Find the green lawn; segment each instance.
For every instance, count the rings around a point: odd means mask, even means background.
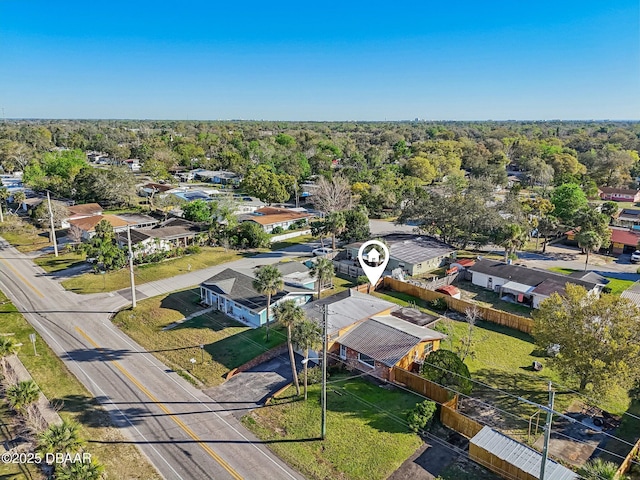
[[[81,437],[87,441],[86,450],[94,454],[100,462],[105,464],[109,478],[120,479],[160,479],[159,475],[135,446],[127,442],[117,428],[112,427],[109,415],[97,402],[38,335],[36,345],[38,356],[34,356],[29,339],[29,334],[35,331],[17,311],[4,295],[0,292],[0,315],[2,319],[1,333],[14,333],[15,340],[24,345],[19,352],[19,357],[43,392],[52,403],[61,407],[59,413],[63,419],[72,419],[82,424]],[[0,470],[0,478],[6,478],[1,476],[6,471]]]
[[[162,328],[202,309],[197,305],[200,299],[197,289],[190,289],[139,301],[135,310],[123,310],[114,317],[114,323],[135,340],[165,363],[178,372],[186,370],[206,386],[219,385],[230,370],[243,364],[262,353],[286,341],[286,335],[280,327],[271,327],[269,343],[266,342],[265,328],[251,329],[218,312],[207,313],[193,318],[170,330]],[[193,367],[190,363],[190,358],[195,358],[197,362]],[[198,347],[204,345],[203,351]]]
[[[315,239],[310,235],[302,235],[300,236],[281,241],[272,243],[268,249],[265,250],[270,251],[279,250],[299,244],[309,242]]]
[[[386,478],[402,464],[422,443],[419,437],[408,429],[405,423],[407,412],[423,399],[401,390],[387,390],[359,378],[351,378],[337,374],[330,376],[327,397],[327,439],[323,442],[319,440],[321,411],[319,403],[320,385],[311,385],[309,391],[309,398],[306,402],[295,397],[295,391],[292,386],[268,407],[256,410],[244,417],[243,422],[280,457],[308,478],[313,479],[373,480]]]
[[[27,253],[41,249],[52,245],[49,240],[48,233],[44,230],[35,228],[34,226],[18,218],[11,216],[7,216],[4,223],[0,224],[0,235],[20,252]]]
[[[60,253],[57,258],[53,253],[44,255],[34,259],[34,262],[41,267],[48,273],[56,272],[80,265],[85,263],[86,255],[83,253],[66,252]]]
[[[626,290],[632,286],[636,282],[632,280],[624,280],[613,278],[607,278],[609,281],[605,288],[610,290],[611,294],[619,296]],[[548,270],[563,274],[568,275],[572,273],[577,270],[558,267],[552,267],[548,269]]]
[[[546,404],[548,397],[547,387],[548,381],[557,382],[560,386],[556,386],[555,409],[559,411],[566,411],[574,401],[578,400],[578,396],[562,387],[566,386],[575,390],[577,386],[571,379],[560,378],[558,374],[546,366],[546,357],[541,356],[530,335],[505,327],[488,322],[480,321],[473,332],[475,356],[465,360],[473,379],[491,387],[500,389],[504,394],[477,384],[472,395],[520,417],[519,419],[503,413],[499,423],[503,429],[525,441],[528,424],[528,418],[537,410],[530,405],[519,401],[514,397],[521,397],[539,404]],[[442,342],[441,348],[455,350],[460,344],[460,339],[465,335],[467,328],[466,322],[451,320],[445,320],[436,328],[450,336]],[[613,391],[608,404],[603,406],[613,412],[620,413],[627,409],[629,399],[623,392]],[[540,361],[546,367],[540,372],[534,372],[531,367],[533,361]]]
[[[372,292],[372,295],[387,301],[406,307],[414,307],[428,314],[439,316],[439,313],[426,307],[427,303],[426,301],[417,298],[405,293],[392,291],[393,290],[385,290],[381,292]]]
[[[231,250],[227,251],[219,247],[203,247],[200,253],[188,255],[180,258],[168,260],[163,262],[134,267],[137,285],[189,272],[189,265],[193,271],[240,259],[247,254]],[[129,287],[129,270],[126,268],[104,274],[87,273],[61,282],[64,288],[81,294],[97,293],[118,290]]]

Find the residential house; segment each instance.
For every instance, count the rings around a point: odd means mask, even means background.
[[[609,227],[610,233],[611,232],[609,252],[615,255],[619,255],[625,253],[631,253],[636,250],[640,240],[640,231],[632,230],[622,227]],[[577,232],[573,230],[566,232],[567,238],[566,244],[577,245],[577,240],[576,238]]]
[[[380,315],[367,319],[337,338],[335,342],[338,346],[337,351],[340,358],[360,370],[371,373],[386,380],[393,380],[393,367],[397,366],[406,370],[412,370],[416,364],[422,364],[425,358],[430,352],[439,349],[441,339],[447,338],[444,334],[431,329],[419,326],[391,315]]]
[[[203,231],[199,224],[180,218],[171,218],[162,222],[152,228],[144,230],[144,233],[158,240],[160,243],[167,242],[173,247],[185,247],[191,244],[195,243],[197,237]]]
[[[85,241],[91,239],[95,234],[95,227],[103,220],[105,220],[112,225],[114,232],[118,232],[125,231],[129,225],[127,221],[114,215],[105,214],[107,215],[96,215],[75,219],[68,220],[69,226],[69,237],[76,241]]]
[[[226,196],[214,197],[214,200],[218,201],[231,199],[234,206],[234,211],[236,215],[244,215],[253,213],[260,209],[265,207],[267,205],[257,198],[244,195],[233,195],[233,197]]]
[[[613,225],[617,226],[624,227],[634,230],[640,230],[640,209],[622,209],[618,214],[613,217]]]
[[[136,258],[141,257],[162,251],[170,251],[173,247],[170,241],[164,239],[159,237],[155,237],[149,234],[150,229],[131,229],[129,232],[125,231],[117,232],[116,239],[121,248],[128,248],[128,234],[130,235],[133,255]]]
[[[389,234],[380,238],[388,246],[390,258],[386,270],[390,272],[400,268],[406,276],[420,276],[446,264],[453,258],[456,251],[454,247],[429,236],[410,234]],[[348,261],[357,261],[359,248],[364,242],[351,243],[345,247]]]
[[[155,195],[159,193],[165,193],[174,188],[170,185],[150,182],[140,187],[138,192],[140,196],[146,197],[150,197]]]
[[[283,280],[286,284],[315,291],[316,287],[316,278],[311,275],[310,269],[302,263],[294,261],[289,262],[279,263],[274,265],[281,273],[283,277]]]
[[[240,216],[240,222],[249,221],[254,222],[261,226],[265,232],[270,233],[277,227],[287,230],[290,226],[298,222],[306,224],[313,215],[308,213],[300,212],[285,208],[268,207],[264,207],[256,210],[253,214]]]
[[[240,175],[230,171],[212,171],[211,182],[215,184],[226,185],[239,185],[242,177]]]
[[[424,319],[420,312],[414,312],[410,309],[402,309],[395,304],[354,290],[347,291],[308,304],[303,307],[308,318],[322,324],[323,315],[322,310],[325,306],[328,310],[327,334],[328,348],[332,355],[350,363],[356,368],[373,374],[381,378],[392,380],[393,367],[398,366],[409,370],[422,361],[431,350],[438,350],[443,335],[422,325],[432,322],[434,318]]]
[[[257,292],[253,287],[254,277],[228,268],[200,284],[200,294],[202,302],[213,307],[231,317],[243,323],[253,327],[260,327],[266,323],[267,315],[267,297]],[[287,300],[294,300],[296,304],[302,305],[308,302],[312,296],[312,292],[308,289],[285,285],[284,289],[271,297],[271,308]],[[270,321],[274,320],[272,311],[270,313]]]
[[[640,202],[640,191],[636,189],[630,189],[614,187],[599,187],[599,194],[601,199],[607,201],[635,202],[634,203]]]
[[[151,228],[158,225],[159,221],[155,218],[148,215],[135,213],[123,213],[116,215],[120,218],[126,220],[129,224],[131,229]]]
[[[583,286],[589,292],[600,293],[605,284],[577,278],[546,270],[508,264],[502,262],[485,259],[481,259],[468,269],[472,276],[471,280],[473,284],[499,293],[503,299],[535,308],[539,308],[539,303],[554,293],[564,294],[567,283]]]
[[[102,215],[104,209],[97,203],[90,203],[86,204],[80,204],[67,207],[68,212],[69,210],[69,215],[66,219],[62,220],[61,224],[62,228],[70,228],[69,220],[76,220],[93,216],[98,215]]]
[[[138,159],[127,159],[122,162],[123,165],[128,167],[132,172],[136,173],[141,171],[141,167],[140,160]]]

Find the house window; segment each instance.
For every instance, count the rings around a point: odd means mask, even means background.
[[[429,353],[433,351],[433,344],[434,343],[430,342],[424,345],[424,354],[425,356],[429,354]]]
[[[358,359],[360,362],[365,364],[372,368],[375,367],[375,360],[367,355],[360,353],[358,353]]]
[[[342,360],[343,358],[343,360],[347,358],[347,350],[346,346],[342,345],[340,345],[340,351],[339,355]]]

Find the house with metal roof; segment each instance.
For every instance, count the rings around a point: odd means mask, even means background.
[[[256,291],[253,287],[254,277],[228,268],[206,280],[200,284],[200,294],[202,303],[213,307],[234,319],[252,327],[259,327],[265,324],[267,320],[267,297]],[[311,299],[313,291],[307,289],[286,284],[284,289],[271,297],[271,308],[286,300],[294,300],[296,304],[303,305]],[[269,312],[270,321],[274,321],[273,312]]]
[[[506,479],[538,480],[542,463],[542,456],[539,452],[516,441],[505,435],[493,430],[485,425],[469,442],[469,457],[476,462]],[[544,480],[571,480],[580,478],[575,472],[551,460],[546,460]]]
[[[361,322],[335,340],[336,348],[339,357],[359,370],[370,372],[376,376],[388,380],[393,380],[393,367],[397,366],[410,371],[415,364],[421,364],[429,353],[439,348],[441,340],[447,337],[443,334],[428,328],[416,325],[390,314],[388,315],[376,315]]]
[[[379,238],[389,247],[389,261],[386,268],[388,272],[400,269],[408,276],[419,276],[445,265],[452,258],[456,251],[454,247],[429,236],[412,234],[389,234]],[[345,246],[348,261],[357,260],[359,248],[365,242],[357,242]]]
[[[314,215],[294,210],[286,208],[264,207],[256,210],[252,213],[248,215],[239,216],[241,222],[248,221],[254,222],[261,226],[265,232],[270,233],[276,228],[279,227],[285,230],[295,224],[301,224],[306,225],[309,219]]]
[[[507,300],[534,308],[538,308],[541,301],[547,298],[554,293],[564,294],[567,283],[583,286],[589,292],[600,293],[605,284],[593,281],[595,277],[578,278],[546,270],[504,263],[499,261],[481,259],[468,269],[472,276],[472,284],[497,292]]]
[[[69,237],[76,241],[83,241],[91,239],[95,234],[95,228],[102,220],[106,220],[112,226],[115,233],[124,231],[129,227],[129,222],[126,220],[114,215],[107,214],[105,215],[94,215],[76,219],[68,220],[69,226]]]

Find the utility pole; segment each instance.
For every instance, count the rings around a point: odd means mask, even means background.
[[[51,230],[51,235],[54,248],[55,257],[58,257],[57,239],[56,237],[54,220],[49,191],[47,189],[47,197],[49,214]]]
[[[322,364],[322,381],[321,404],[322,409],[321,424],[321,438],[323,441],[326,437],[326,432],[327,422],[326,418],[327,414],[327,402],[326,398],[327,384],[327,342],[328,320],[328,309],[326,303],[323,307],[323,341]]]
[[[542,455],[540,471],[539,480],[545,480],[545,469],[548,456],[548,450],[551,430],[553,410],[554,406],[554,397],[555,393],[552,389],[552,384],[550,381],[548,386],[549,392],[549,401],[548,408],[546,408],[547,414],[545,425],[544,436],[544,445]]]
[[[134,267],[134,258],[133,254],[132,247],[130,232],[130,225],[128,225],[127,228],[128,252],[129,258],[130,282],[131,289],[132,303],[132,308],[136,308],[136,294],[135,290]]]

